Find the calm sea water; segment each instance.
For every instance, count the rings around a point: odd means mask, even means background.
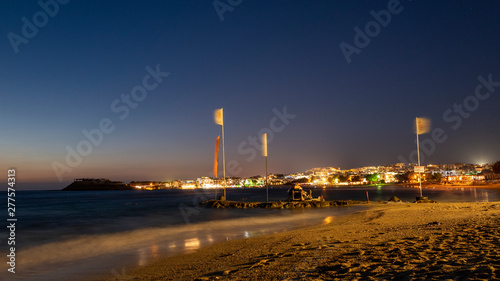
[[[76,191],[72,192],[54,191],[17,191],[16,196],[16,213],[18,220],[16,224],[16,278],[26,280],[84,280],[91,276],[104,275],[110,277],[124,276],[127,269],[146,264],[162,256],[186,253],[217,242],[273,233],[305,226],[321,224],[324,219],[360,210],[362,207],[346,207],[315,209],[283,210],[248,209],[208,209],[197,207],[198,201],[215,198],[215,190],[159,190],[155,191]],[[321,195],[327,200],[365,200],[367,190],[371,201],[387,200],[394,195],[405,201],[412,202],[419,193],[416,188],[387,185],[383,186],[311,188],[314,198]],[[495,190],[424,188],[424,196],[443,202],[500,201],[499,192]],[[227,200],[265,201],[266,189],[227,189]],[[269,200],[286,200],[286,187],[269,189]],[[0,237],[0,249],[3,254],[7,252],[7,232],[3,231]],[[11,279],[14,274],[6,274],[6,267],[0,276]],[[3,202],[7,202],[6,193],[1,195]],[[218,190],[220,196],[223,190]]]

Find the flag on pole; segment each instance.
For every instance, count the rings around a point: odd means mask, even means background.
[[[214,177],[217,178],[218,164],[219,146],[219,135],[216,139],[215,148],[214,165],[213,169]]]
[[[264,133],[262,136],[262,155],[265,157],[267,157],[267,133]]]
[[[214,119],[215,123],[219,125],[223,125],[223,108],[215,110],[214,115]]]
[[[431,128],[431,120],[427,118],[416,118],[416,133],[417,135],[424,134],[429,132]]]

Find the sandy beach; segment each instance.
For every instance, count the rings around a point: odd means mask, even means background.
[[[343,217],[326,217],[323,225],[260,237],[224,242],[201,249],[193,253],[165,259],[127,273],[123,278],[130,280],[358,280],[500,280],[500,203],[446,203],[426,204],[404,203],[389,203],[385,204],[370,204],[367,210]]]

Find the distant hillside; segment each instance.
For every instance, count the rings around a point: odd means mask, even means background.
[[[100,179],[85,178],[81,179],[75,179],[74,182],[67,186],[62,190],[68,191],[103,190],[134,190],[134,188],[121,182],[117,181],[112,181],[108,179]]]

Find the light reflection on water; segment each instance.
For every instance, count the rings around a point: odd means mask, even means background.
[[[144,266],[148,264],[151,260],[158,259],[160,256],[160,245],[154,243],[148,247],[140,248],[137,249],[137,265],[140,266]]]
[[[196,250],[200,248],[200,242],[199,238],[192,238],[184,241],[184,248],[186,252],[190,252]]]
[[[137,250],[137,257],[138,263],[136,263],[140,266],[143,266],[147,264],[148,260],[148,256],[146,252],[148,250],[145,248],[141,248]]]
[[[328,216],[323,220],[323,224],[328,224],[332,222],[334,217],[332,216]]]

